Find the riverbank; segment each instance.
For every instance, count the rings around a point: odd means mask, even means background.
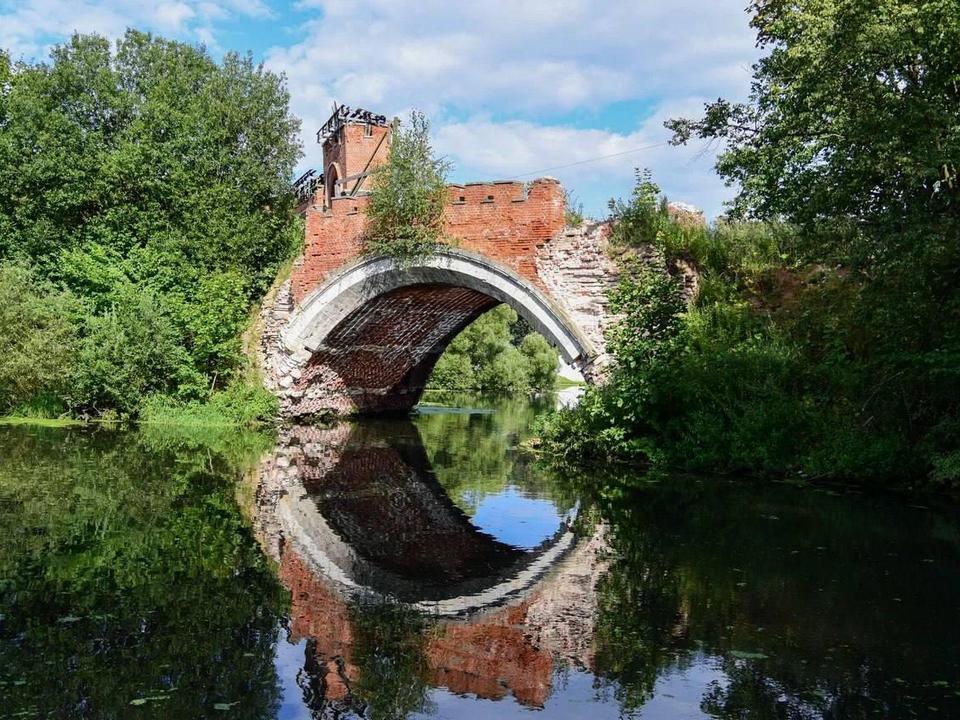
[[[54,427],[61,428],[82,425],[86,424],[85,421],[69,418],[50,418],[36,417],[14,416],[0,416],[0,426],[23,426]]]
[[[616,461],[644,464],[660,470],[774,479],[795,477],[870,486],[952,491],[960,489],[960,382],[957,325],[960,299],[944,271],[959,266],[955,242],[895,253],[898,261],[866,268],[857,254],[879,240],[896,244],[910,240],[906,233],[879,238],[837,222],[814,229],[774,222],[726,221],[709,226],[674,217],[651,177],[641,174],[631,199],[615,206],[609,251],[618,256],[623,273],[609,305],[619,320],[608,332],[608,349],[613,359],[606,385],[588,388],[578,406],[550,417],[542,429],[545,450],[569,463],[586,467]],[[657,253],[663,262],[659,269],[636,261],[645,253]],[[697,280],[689,289],[679,268],[688,268]],[[930,237],[946,237],[946,226]]]

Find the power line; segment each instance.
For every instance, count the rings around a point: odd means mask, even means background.
[[[594,157],[579,161],[562,165],[545,168],[525,173],[514,175],[511,179],[517,179],[568,168],[581,165],[631,154],[642,151],[665,146],[670,145],[669,141],[662,142],[607,155]]]

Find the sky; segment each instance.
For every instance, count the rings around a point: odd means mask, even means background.
[[[435,152],[452,162],[451,182],[533,178],[546,175],[560,179],[589,216],[603,217],[610,197],[628,197],[636,168],[650,168],[668,198],[700,206],[711,219],[735,193],[713,171],[717,146],[697,143],[681,148],[670,146],[664,119],[697,116],[706,102],[719,98],[745,100],[757,51],[743,0],[476,0],[464,3],[435,0],[301,0],[290,4],[273,0],[20,0],[0,0],[0,45],[18,59],[45,60],[50,47],[76,31],[119,37],[128,26],[203,45],[217,58],[229,50],[247,52],[287,78],[293,112],[301,118],[304,156],[299,171],[322,164],[315,135],[336,102],[402,118],[417,108],[431,119]]]

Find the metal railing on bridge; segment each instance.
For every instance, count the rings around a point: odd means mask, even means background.
[[[315,169],[310,169],[297,179],[292,185],[293,191],[298,203],[302,203],[309,202],[313,197],[317,189],[323,186],[324,181],[323,174],[317,174]]]

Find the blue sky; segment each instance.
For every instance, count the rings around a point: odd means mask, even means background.
[[[0,0],[0,45],[19,58],[43,59],[49,48],[75,30],[117,37],[129,25],[186,41],[204,43],[216,57],[228,50],[246,51],[287,76],[294,112],[303,119],[304,169],[319,163],[314,134],[335,101],[402,117],[415,108],[425,111],[433,122],[435,148],[455,165],[451,180],[530,179],[543,170],[563,181],[590,215],[603,215],[608,198],[629,194],[635,167],[649,167],[669,198],[693,203],[715,217],[732,193],[713,172],[715,146],[670,147],[662,123],[668,117],[697,115],[704,102],[721,97],[744,99],[756,53],[743,0],[481,0],[460,4],[437,0],[303,0],[291,4],[268,0],[161,0],[152,4],[129,0]]]

